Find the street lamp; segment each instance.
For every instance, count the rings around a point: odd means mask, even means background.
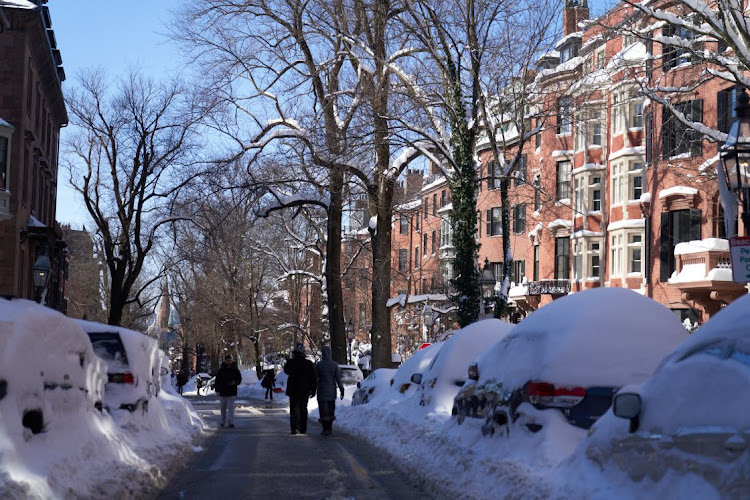
[[[485,258],[484,266],[482,272],[479,282],[481,295],[480,310],[481,315],[483,316],[487,315],[490,306],[489,303],[494,294],[494,290],[496,283],[495,277],[490,267],[489,260]]]
[[[350,319],[346,328],[346,332],[348,343],[348,362],[351,366],[352,362],[352,343],[355,337],[355,332],[354,328]]]
[[[423,308],[421,313],[423,321],[425,327],[428,332],[432,333],[432,329],[434,322],[433,310],[430,305],[426,303]],[[422,339],[426,342],[431,340],[429,337],[425,336],[426,337]]]
[[[34,286],[38,297],[37,302],[41,302],[44,295],[44,290],[47,284],[50,272],[50,262],[49,258],[46,254],[42,254],[37,258],[33,267],[32,268]]]
[[[735,193],[742,206],[742,219],[746,234],[750,228],[750,184],[748,180],[750,160],[750,98],[744,89],[737,86],[737,104],[735,108],[737,116],[730,128],[726,142],[719,152],[724,169],[724,180],[729,190]],[[736,203],[735,199],[730,202]]]

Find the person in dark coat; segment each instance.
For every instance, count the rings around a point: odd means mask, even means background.
[[[311,361],[306,359],[304,348],[302,343],[297,343],[294,349],[292,358],[287,361],[284,367],[284,371],[288,376],[286,393],[289,397],[290,403],[290,418],[291,434],[306,434],[307,426],[308,413],[307,409],[308,399],[314,397],[316,393],[316,381],[315,366]]]
[[[275,378],[273,370],[265,370],[263,378],[261,382],[262,387],[266,388],[264,399],[268,399],[273,400],[273,391],[275,384]]]
[[[221,419],[220,423],[221,427],[227,426],[233,429],[234,425],[234,411],[238,385],[241,383],[242,377],[236,363],[233,362],[232,356],[228,354],[225,358],[224,362],[218,371],[215,378],[215,388],[216,392],[220,397]]]
[[[177,374],[176,379],[176,381],[178,390],[178,394],[182,395],[183,390],[183,386],[187,384],[189,377],[188,373],[186,370],[182,370]]]
[[[332,431],[332,424],[335,417],[336,389],[339,389],[341,400],[344,396],[344,387],[341,380],[340,372],[338,363],[332,360],[332,355],[330,346],[322,346],[322,360],[316,364],[317,380],[317,396],[319,407],[320,418],[319,420],[323,427],[322,435],[330,435]]]

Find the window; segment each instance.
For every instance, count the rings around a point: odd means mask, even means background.
[[[563,63],[579,55],[580,43],[580,39],[574,39],[567,43],[564,47],[560,48],[560,63]]]
[[[426,197],[424,199],[424,218],[425,220],[428,219],[429,209],[429,199],[430,198]]]
[[[684,63],[690,63],[692,59],[691,54],[691,50],[696,50],[696,46],[690,47],[662,44],[662,63],[664,71],[666,71]],[[674,37],[681,38],[683,43],[687,41],[690,46],[694,37],[694,33],[686,27],[678,26],[670,24],[666,24],[662,30],[663,37]]]
[[[570,191],[571,163],[569,160],[557,162],[557,166],[556,199],[559,201],[565,199],[570,199],[571,192]]]
[[[415,215],[415,220],[416,224],[415,225],[415,229],[417,232],[420,231],[420,219],[418,211]]]
[[[541,147],[541,127],[538,132],[535,135],[535,148],[537,148],[537,149]],[[538,118],[537,121],[537,127],[541,126],[540,120]]]
[[[585,214],[586,210],[586,195],[587,187],[585,183],[585,176],[579,176],[574,179],[574,208],[575,212],[574,216]]]
[[[493,262],[489,264],[492,271],[496,281],[501,282],[504,274],[504,266],[502,262]]]
[[[611,265],[610,276],[618,276],[622,275],[623,235],[622,233],[612,234],[610,238],[610,255]]]
[[[432,233],[431,252],[434,256],[436,249],[437,235],[435,230],[433,230]]]
[[[635,201],[639,200],[643,192],[642,179],[642,172],[644,164],[642,160],[633,160],[614,163],[612,167],[612,204],[621,204],[629,201]]]
[[[589,256],[589,276],[593,278],[600,278],[600,243],[590,243],[588,252]]]
[[[613,123],[615,133],[620,133],[629,128],[643,128],[643,106],[644,102],[643,97],[638,95],[636,90],[628,89],[613,93]]]
[[[0,137],[0,190],[7,190],[8,188],[7,178],[8,174],[8,149],[9,143],[8,138],[4,137]]]
[[[432,199],[432,214],[433,216],[437,216],[437,193],[434,193]]]
[[[557,134],[571,134],[571,98],[567,96],[559,99],[558,98],[557,120]]]
[[[408,225],[409,227],[408,217],[405,215],[401,215],[399,219],[399,234],[403,235],[408,234]]]
[[[446,190],[442,190],[441,192],[441,196],[440,207],[445,207],[446,203]]]
[[[541,191],[540,182],[538,178],[534,180],[534,211],[539,211],[541,208]]]
[[[591,210],[596,211],[601,211],[601,177],[596,176],[592,178],[592,182],[590,186],[592,189],[592,193]]]
[[[423,234],[423,251],[426,256],[428,252],[428,236],[425,232],[425,234]]]
[[[502,229],[501,208],[497,207],[486,211],[486,236],[498,236],[502,234]]]
[[[533,252],[533,281],[539,281],[539,262],[540,256],[539,245],[535,245]]]
[[[629,262],[628,273],[641,273],[642,238],[641,234],[630,234],[628,238],[628,258]]]
[[[522,282],[525,276],[525,260],[513,260],[513,276],[511,277],[512,281],[518,284]]]
[[[514,177],[514,185],[519,186],[525,184],[527,171],[527,157],[525,154],[520,156],[516,169]]]
[[[420,259],[419,248],[417,245],[414,250],[414,265],[417,269],[418,268],[420,264]]]
[[[662,109],[662,129],[661,134],[662,146],[662,154],[665,159],[674,156],[680,155],[699,156],[702,152],[702,147],[701,134],[697,131],[682,122],[665,105]],[[702,122],[702,100],[692,100],[674,105],[675,110],[683,114],[688,121],[697,122]]]
[[[584,245],[582,241],[574,240],[573,249],[573,278],[576,280],[581,280],[583,277],[584,248]]]
[[[602,131],[603,123],[601,110],[595,110],[584,112],[577,116],[576,123],[575,146],[576,150],[582,150],[592,146],[602,146]]]
[[[452,228],[448,220],[443,220],[441,223],[441,232],[440,230],[441,246],[444,247],[448,247],[452,246]]]
[[[717,93],[717,128],[724,133],[728,133],[730,127],[736,116],[736,112],[735,108],[737,104],[737,96],[736,87],[732,86]]]
[[[674,249],[678,243],[701,239],[701,211],[698,209],[686,209],[661,213],[660,244],[660,280],[665,283],[676,269]]]
[[[570,274],[569,270],[570,260],[570,237],[559,237],[555,239],[555,279],[569,279]]]
[[[406,271],[407,269],[407,261],[408,257],[407,253],[407,249],[399,249],[399,257],[398,270],[401,271]]]
[[[501,185],[501,169],[499,165],[494,161],[490,161],[487,166],[488,168],[487,189],[499,189]]]
[[[526,225],[525,204],[522,203],[517,205],[513,209],[513,232],[517,234],[524,233]]]

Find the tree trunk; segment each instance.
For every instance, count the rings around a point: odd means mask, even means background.
[[[330,191],[331,199],[328,213],[327,236],[327,252],[325,275],[327,286],[329,314],[329,325],[333,360],[341,364],[347,364],[347,341],[345,331],[341,277],[341,244],[343,193],[343,176],[340,168],[333,166],[330,171]]]
[[[373,268],[372,295],[372,327],[370,332],[372,345],[371,361],[372,369],[391,367],[392,363],[391,356],[392,352],[390,310],[386,305],[390,297],[391,257],[391,235],[392,199],[393,191],[392,187],[383,189],[382,197],[387,198],[381,201],[377,215],[377,233],[372,236]]]

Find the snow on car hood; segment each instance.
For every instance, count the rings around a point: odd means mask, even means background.
[[[687,332],[674,313],[655,301],[628,289],[616,288],[597,288],[576,293],[560,298],[530,314],[504,338],[489,348],[478,360],[480,384],[494,378],[509,388],[520,386],[529,380],[546,381],[563,385],[594,385],[617,386],[644,381],[659,364],[663,357],[687,338]]]

